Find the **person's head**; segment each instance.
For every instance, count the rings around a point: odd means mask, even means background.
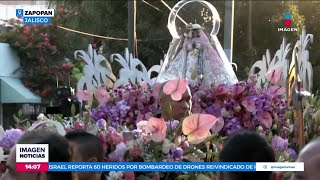
[[[70,151],[68,141],[62,136],[58,134],[52,132],[44,131],[35,131],[31,132],[27,132],[18,140],[17,144],[49,144],[49,162],[69,162],[70,158]],[[58,179],[71,180],[72,176],[71,172],[45,172],[41,173],[31,172],[16,172],[16,149],[17,148],[13,147],[10,152],[9,156],[6,163],[7,169],[5,173],[1,176],[1,180],[54,180]]]
[[[175,120],[180,120],[184,117],[188,116],[191,112],[191,108],[192,104],[191,99],[191,92],[189,87],[187,85],[187,89],[186,91],[183,95],[181,100],[180,101],[176,101],[172,100],[171,95],[167,95],[163,93],[163,88],[165,84],[166,83],[163,83],[160,90],[159,103],[162,112],[162,116],[166,119],[164,120],[169,120],[169,118],[171,118]],[[170,107],[171,105],[171,111],[169,111]]]
[[[252,131],[242,131],[231,136],[225,143],[220,154],[220,162],[275,162],[275,155],[273,149],[263,137],[257,133]],[[271,180],[273,177],[271,172],[228,172],[226,173],[220,173],[220,180]]]
[[[295,161],[300,162],[304,162],[304,171],[295,172],[292,179],[295,180],[315,180],[319,178],[320,177],[320,173],[319,169],[320,165],[320,138],[317,138],[306,145],[299,154],[297,160]]]
[[[85,131],[69,131],[65,136],[68,140],[72,148],[72,161],[75,162],[103,162],[104,158],[104,154],[103,147],[97,136],[96,136]],[[77,176],[79,180],[84,179],[96,179],[100,178],[101,174],[102,173],[91,173],[87,172],[89,173],[76,173],[76,177]]]

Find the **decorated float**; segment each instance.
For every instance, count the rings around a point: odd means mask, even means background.
[[[87,51],[79,50],[74,53],[75,58],[86,63],[83,69],[83,77],[77,82],[76,95],[81,103],[81,112],[76,115],[75,107],[70,108],[74,117],[65,118],[55,115],[39,115],[38,120],[29,127],[20,127],[20,129],[1,130],[1,137],[0,146],[7,151],[14,145],[15,140],[25,131],[49,128],[58,132],[63,135],[69,130],[84,129],[97,135],[103,144],[107,152],[105,161],[128,162],[142,162],[217,161],[224,141],[228,136],[242,129],[248,129],[258,132],[270,142],[276,153],[278,162],[295,160],[297,153],[319,130],[318,99],[311,95],[312,89],[313,73],[311,64],[309,60],[308,45],[314,40],[312,35],[303,30],[299,39],[293,47],[283,39],[279,49],[273,56],[268,49],[265,55],[251,67],[248,79],[243,81],[239,81],[217,38],[220,25],[220,18],[218,12],[210,3],[203,1],[204,5],[210,9],[213,15],[213,29],[207,33],[199,24],[188,24],[184,33],[179,34],[175,26],[175,21],[179,10],[185,5],[194,1],[180,1],[172,10],[168,19],[168,27],[173,39],[164,60],[148,70],[142,62],[136,58],[126,49],[124,56],[120,54],[112,54],[110,60],[106,58],[89,44]],[[183,173],[179,174],[165,173],[122,173],[111,172],[107,175],[112,179],[172,179],[176,177],[187,179],[201,178],[214,179],[215,173]],[[121,66],[118,79],[112,69],[111,62],[118,62]],[[153,77],[154,72],[159,75]]]

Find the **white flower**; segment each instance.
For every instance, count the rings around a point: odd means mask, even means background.
[[[5,159],[5,157],[4,152],[2,147],[0,147],[0,161],[4,161]]]
[[[5,132],[2,126],[0,126],[0,142],[4,136],[4,132]]]
[[[138,123],[137,124],[137,129],[143,131],[141,132],[145,133],[147,124],[148,124],[148,121],[143,120]]]
[[[110,173],[109,171],[109,176],[106,178],[109,180],[121,180],[123,177],[123,173],[121,172],[117,172],[111,171]]]
[[[42,113],[38,115],[37,118],[38,121],[45,121],[49,119]]]
[[[162,151],[164,154],[168,154],[171,149],[175,147],[175,143],[174,145],[169,139],[165,139],[163,144],[162,147]]]

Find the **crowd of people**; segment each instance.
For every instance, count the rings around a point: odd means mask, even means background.
[[[64,137],[54,132],[42,131],[36,131],[32,132],[27,132],[19,139],[18,144],[49,144],[49,162],[104,162],[104,150],[97,136],[84,131],[76,131],[68,132]],[[229,137],[224,145],[220,154],[220,162],[275,162],[275,155],[271,146],[262,136],[255,132],[244,130]],[[102,180],[107,178],[103,172],[46,172],[38,173],[34,172],[22,173],[16,171],[16,152],[15,147],[13,147],[6,162],[6,172],[2,175],[1,180],[76,180]],[[305,163],[305,170],[302,172],[297,172],[292,176],[292,180],[314,180],[320,178],[320,172],[318,168],[320,164],[320,139],[316,139],[309,143],[300,153],[297,159],[297,161]],[[218,175],[219,180],[276,180],[278,179],[274,172],[223,172]]]

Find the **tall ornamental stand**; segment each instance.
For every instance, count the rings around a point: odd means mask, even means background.
[[[294,111],[294,116],[298,123],[298,130],[299,148],[300,152],[305,145],[304,126],[303,110],[303,106],[302,101],[303,103],[303,97],[301,94],[301,81],[299,77],[297,74],[295,84],[292,88],[292,100]]]

